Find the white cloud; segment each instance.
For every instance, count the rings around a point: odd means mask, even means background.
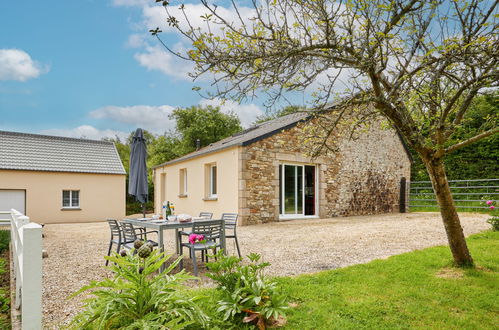
[[[143,6],[143,20],[145,25],[149,28],[154,28],[159,27],[165,32],[179,33],[178,32],[177,28],[168,25],[166,19],[167,19],[167,15],[163,7],[158,5],[154,6]],[[188,17],[190,23],[193,28],[199,28],[204,31],[208,31],[206,21],[201,17],[209,14],[209,10],[202,4],[198,3],[199,4],[184,4],[184,10]],[[227,7],[218,4],[216,11],[227,22],[233,23],[235,27],[242,26],[236,11],[233,6]],[[181,9],[175,5],[167,6],[168,13],[172,16],[178,19],[180,28],[183,30],[187,30],[189,26]],[[244,22],[248,23],[255,15],[255,11],[253,8],[242,6],[237,6],[239,13]],[[222,25],[218,24],[211,24],[210,28],[210,32],[217,34],[221,30]]]
[[[91,139],[95,140],[99,140],[103,138],[115,138],[117,135],[121,140],[125,140],[128,137],[129,133],[121,131],[113,130],[109,129],[101,130],[89,125],[83,125],[78,127],[70,129],[48,129],[40,131],[41,134],[60,136],[68,137],[81,138]]]
[[[113,0],[112,3],[113,5],[118,6],[128,6],[126,7],[135,6],[142,6],[147,4],[150,0]]]
[[[152,42],[148,42],[147,34],[135,33],[129,36],[126,45],[128,47],[142,49],[133,55],[138,63],[151,71],[159,71],[168,76],[189,81],[193,79],[187,74],[194,71],[194,64],[190,62],[183,60],[170,53],[154,39]],[[132,28],[143,30],[153,29],[159,27],[166,33],[176,34],[178,41],[172,46],[173,51],[185,54],[189,43],[187,39],[181,36],[176,28],[172,27],[167,24],[167,15],[162,5],[151,5],[141,0],[113,0],[113,4],[117,6],[137,6],[142,7],[142,21],[139,23],[132,23]],[[185,4],[185,10],[193,27],[199,27],[204,30],[208,29],[206,23],[201,17],[209,11],[203,5],[199,4]],[[234,22],[236,26],[240,25],[236,11],[232,7],[228,8],[221,6],[217,6],[217,12],[229,22]],[[184,16],[178,6],[172,5],[168,7],[169,13],[180,20],[180,26],[184,29],[188,28],[187,22],[185,21]],[[254,9],[242,6],[238,8],[242,18],[247,21],[254,16]],[[217,34],[220,30],[221,24],[212,24],[211,31]]]
[[[168,118],[169,114],[174,110],[174,107],[168,105],[156,106],[139,105],[133,106],[114,106],[110,105],[94,110],[89,113],[90,117],[96,119],[107,119],[117,123],[124,124],[135,128],[140,127],[145,129],[153,133],[162,133],[174,127],[174,122]]]
[[[126,45],[128,47],[133,48],[137,48],[144,47],[148,45],[145,40],[145,35],[143,34],[131,34],[128,39]]]
[[[176,108],[169,105],[156,106],[138,105],[135,106],[107,106],[94,110],[89,113],[90,117],[98,120],[109,121],[113,127],[121,127],[121,130],[105,129],[102,130],[90,125],[83,125],[70,129],[59,128],[47,129],[39,132],[42,134],[80,138],[94,139],[99,140],[103,138],[115,138],[116,136],[123,140],[127,138],[131,131],[138,127],[145,129],[155,134],[161,134],[175,127],[174,121],[169,119],[169,115]],[[243,127],[248,127],[255,121],[256,117],[265,113],[256,104],[245,104],[241,105],[229,100],[225,102],[219,99],[210,100],[202,99],[198,104],[202,106],[212,105],[213,106],[220,106],[221,111],[224,113],[234,112],[240,119]]]
[[[31,59],[30,55],[22,50],[16,49],[0,49],[0,80],[8,80],[25,81],[37,77],[41,74],[48,72],[48,67],[44,66],[37,62]]]
[[[239,104],[230,100],[226,100],[224,103],[221,99],[215,98],[217,99],[204,99],[199,102],[200,105],[205,106],[209,105],[214,106],[220,106],[221,111],[225,113],[234,112],[240,119],[243,127],[249,127],[255,120],[257,116],[264,115],[264,111],[258,106],[254,104]]]
[[[185,80],[193,80],[189,77],[188,73],[193,71],[193,64],[177,57],[163,49],[161,46],[146,46],[143,52],[136,53],[134,56],[138,63],[151,71],[156,70],[175,78]]]

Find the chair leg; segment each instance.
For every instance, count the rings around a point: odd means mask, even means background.
[[[241,254],[239,244],[238,242],[237,235],[235,237],[235,241],[236,245],[239,258],[241,258]]]
[[[195,251],[194,249],[190,249],[191,258],[193,263],[193,266],[194,276],[196,276],[198,275],[198,271],[196,257]]]
[[[181,259],[179,264],[180,268],[181,271],[183,268],[183,247],[184,246],[180,245],[180,251],[179,251]]]
[[[111,251],[113,242],[111,240],[110,243],[108,250],[107,256],[110,256]],[[109,260],[106,260],[106,261],[105,265],[108,266]]]

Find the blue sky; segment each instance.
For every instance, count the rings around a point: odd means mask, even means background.
[[[199,104],[220,104],[217,100],[204,100],[190,89],[195,85],[187,76],[189,65],[164,52],[156,40],[147,33],[148,29],[162,24],[165,17],[153,0],[93,0],[65,1],[49,1],[0,1],[0,124],[0,130],[27,132],[79,137],[98,138],[117,135],[122,137],[139,126],[158,134],[174,126],[167,116],[175,107]],[[246,127],[258,115],[262,114],[263,108],[257,102],[241,105],[229,102],[222,106],[223,111],[235,111]],[[181,41],[175,32],[166,27],[164,36],[169,45],[181,47]],[[196,4],[192,6],[193,12],[199,12],[200,6]]]

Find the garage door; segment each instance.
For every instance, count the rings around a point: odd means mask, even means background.
[[[4,190],[0,189],[0,211],[10,211],[11,209],[15,209],[24,214],[25,214],[25,190]],[[5,215],[0,214],[0,219],[6,219],[9,218]]]

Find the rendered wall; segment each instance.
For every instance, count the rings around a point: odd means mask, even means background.
[[[221,214],[227,212],[238,213],[238,161],[239,147],[234,147],[228,149],[165,166],[154,169],[155,195],[155,213],[160,215],[163,201],[169,201],[174,203],[176,214],[186,213],[191,215],[196,216],[202,211],[214,213],[214,218],[219,218]],[[216,163],[217,167],[217,196],[216,200],[208,200],[206,189],[207,181],[206,164]],[[181,196],[180,186],[180,169],[187,169],[187,196]]]
[[[39,223],[59,223],[92,222],[103,221],[107,218],[115,218],[120,219],[125,216],[125,175],[52,172],[5,170],[0,170],[0,189],[26,189],[26,215],[30,217],[31,221]],[[80,210],[62,210],[62,190],[80,190]]]

